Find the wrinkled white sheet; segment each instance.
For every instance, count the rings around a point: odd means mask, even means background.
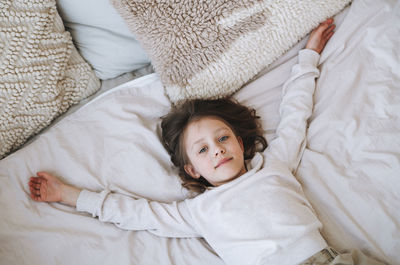
[[[122,231],[111,224],[106,224],[64,205],[32,202],[29,198],[27,182],[30,176],[41,170],[49,171],[71,184],[96,191],[107,188],[114,191],[160,201],[181,200],[185,195],[167,154],[160,142],[159,117],[168,111],[169,103],[163,93],[161,84],[156,74],[151,74],[110,90],[63,119],[22,149],[0,161],[0,264],[200,264],[224,264],[202,239],[172,239],[156,237],[147,232]],[[400,264],[400,180],[400,34],[399,5],[395,8],[396,1],[355,0],[351,7],[337,17],[338,29],[321,56],[321,72],[315,96],[315,107],[308,133],[308,145],[297,173],[298,177],[324,225],[323,233],[329,243],[341,251],[356,248],[391,264]],[[296,60],[297,51],[305,44],[304,40],[234,96],[242,102],[255,107],[262,118],[267,138],[271,137],[279,120],[278,111],[281,88]]]
[[[382,8],[384,1],[356,1],[337,33],[336,37],[326,51],[322,59],[321,73],[315,96],[315,105],[308,132],[308,145],[297,173],[298,177],[324,225],[323,234],[333,246],[340,250],[358,247],[367,253],[380,258],[392,264],[400,264],[400,74],[400,2],[390,2]]]

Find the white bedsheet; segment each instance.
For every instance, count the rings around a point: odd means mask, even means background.
[[[27,146],[0,161],[0,264],[183,264],[224,264],[202,239],[170,239],[156,237],[147,232],[122,231],[111,224],[106,224],[61,204],[38,203],[29,199],[28,178],[40,170],[46,170],[58,176],[70,184],[97,191],[107,188],[114,191],[160,201],[178,200],[185,197],[185,191],[181,189],[179,180],[159,139],[159,117],[168,111],[169,103],[162,90],[162,86],[156,74],[151,74],[112,89],[61,120]],[[310,121],[307,149],[298,170],[297,175],[324,225],[323,233],[329,243],[339,250],[357,248],[374,257],[391,264],[400,264],[400,158],[400,6],[394,1],[355,0],[352,6],[336,18],[340,25],[321,57],[321,75],[317,84],[314,113]],[[271,137],[279,120],[277,113],[281,88],[296,60],[297,51],[305,44],[304,40],[275,63],[265,73],[234,95],[242,102],[254,106],[262,117],[267,139]]]
[[[308,145],[297,174],[324,225],[323,234],[333,246],[340,250],[352,248],[359,248],[370,254],[387,261],[391,264],[400,264],[400,74],[400,4],[380,8],[382,4],[378,1],[355,1],[356,8],[350,10],[348,17],[359,17],[356,21],[347,19],[343,22],[334,42],[326,50],[315,96],[315,105],[308,132]]]

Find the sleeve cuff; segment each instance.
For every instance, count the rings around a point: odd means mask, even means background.
[[[302,65],[311,65],[316,67],[318,64],[320,58],[320,54],[313,50],[309,49],[304,49],[299,51],[299,64]]]
[[[79,195],[76,206],[77,211],[90,213],[94,217],[99,216],[103,202],[106,196],[108,195],[109,191],[107,190],[102,191],[101,193],[93,192],[86,190],[82,190]]]

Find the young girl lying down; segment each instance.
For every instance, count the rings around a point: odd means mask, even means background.
[[[294,66],[292,75],[283,88],[283,97],[280,109],[281,121],[277,129],[277,137],[267,146],[255,111],[229,99],[213,100],[196,100],[188,101],[173,108],[162,120],[162,139],[174,165],[178,167],[184,187],[196,192],[197,196],[183,201],[168,203],[155,202],[142,199],[136,199],[106,190],[98,193],[67,185],[47,172],[38,172],[36,177],[31,177],[29,183],[32,199],[39,202],[59,202],[75,207],[79,211],[88,212],[103,222],[112,222],[122,229],[135,230],[146,230],[159,236],[172,237],[203,237],[222,259],[227,264],[354,264],[353,259],[358,264],[364,263],[375,264],[360,253],[340,254],[328,246],[319,231],[322,226],[309,202],[306,198],[299,183],[293,175],[298,165],[305,146],[305,137],[307,121],[312,111],[315,80],[319,73],[316,67],[319,60],[319,54],[333,33],[334,25],[332,19],[328,19],[312,32],[305,50],[300,51],[298,64]]]

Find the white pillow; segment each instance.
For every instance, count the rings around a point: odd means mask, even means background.
[[[57,7],[66,28],[71,34],[75,45],[78,49],[80,53],[94,69],[97,76],[102,79],[108,79],[141,68],[150,63],[148,57],[126,25],[124,21],[110,3],[106,0],[57,0]]]

